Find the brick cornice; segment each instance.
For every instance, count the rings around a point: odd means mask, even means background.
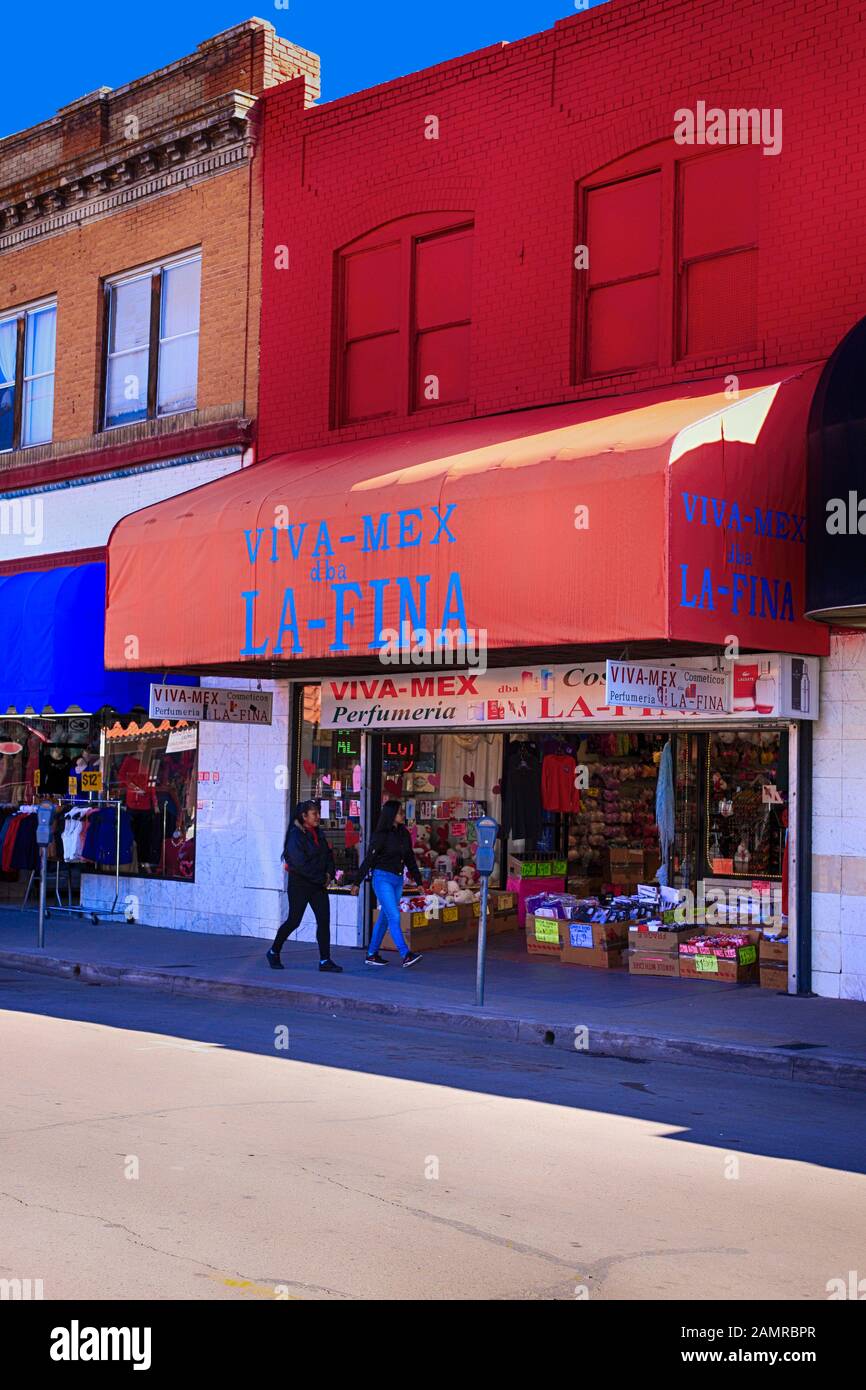
[[[0,191],[0,253],[51,236],[243,165],[253,154],[256,124],[251,118],[255,97],[234,91],[201,107],[178,125],[145,139],[115,142],[112,146],[59,166],[34,179],[32,186],[21,184]]]

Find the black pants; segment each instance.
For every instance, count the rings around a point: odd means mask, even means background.
[[[272,949],[279,954],[288,936],[298,928],[308,905],[312,908],[316,921],[316,936],[321,960],[330,959],[330,908],[328,894],[324,887],[310,882],[291,872],[288,877],[288,896],[289,908],[287,918],[280,927],[275,938]]]

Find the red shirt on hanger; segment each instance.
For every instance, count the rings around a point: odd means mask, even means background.
[[[579,812],[581,804],[579,792],[575,785],[577,765],[575,758],[569,754],[550,753],[544,757],[542,767],[542,805],[544,810],[552,812]]]

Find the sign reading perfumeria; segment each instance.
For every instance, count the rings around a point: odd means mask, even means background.
[[[485,726],[490,728],[595,721],[698,720],[817,719],[818,659],[776,654],[731,661],[701,658],[667,664],[617,663],[542,665],[479,671],[376,674],[367,677],[327,679],[322,682],[321,727],[376,729],[400,726],[440,729]],[[613,690],[608,688],[608,670],[612,666],[616,671]]]
[[[236,690],[224,688],[190,687],[172,684],[152,685],[150,689],[149,716],[161,719],[271,725],[273,715],[273,695],[269,692]]]

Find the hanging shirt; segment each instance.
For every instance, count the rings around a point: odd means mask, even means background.
[[[565,813],[578,812],[581,806],[579,793],[575,785],[577,763],[573,755],[562,753],[550,753],[545,756],[542,766],[542,804],[545,811]]]
[[[130,810],[156,810],[156,798],[154,789],[149,785],[149,776],[137,758],[128,754],[123,760],[118,772],[118,781],[125,790],[126,807]]]

